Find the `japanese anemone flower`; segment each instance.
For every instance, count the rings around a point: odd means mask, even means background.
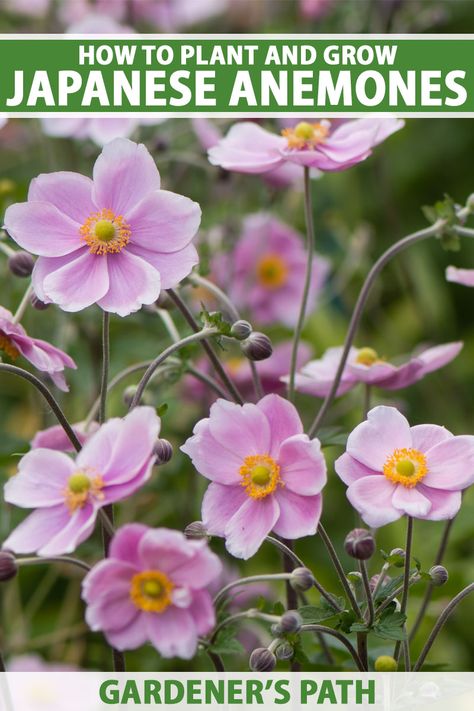
[[[5,228],[13,239],[25,249],[39,256],[32,275],[34,289],[39,299],[46,303],[54,302],[66,311],[78,311],[96,303],[104,310],[125,316],[156,300],[161,289],[173,287],[188,275],[198,260],[197,253],[191,242],[199,226],[201,212],[198,204],[183,196],[160,189],[160,174],[146,146],[119,137],[107,144],[95,163],[92,180],[78,173],[60,172],[39,175],[30,185],[28,202],[11,205],[5,213]]]
[[[347,498],[369,526],[378,527],[399,519],[403,515],[434,521],[453,518],[459,510],[461,503],[461,491],[474,483],[474,436],[455,436],[442,426],[428,424],[411,427],[406,419],[396,408],[381,406],[372,409],[368,414],[367,419],[355,428],[348,438],[346,452],[335,462],[335,469],[342,481],[348,485]]]

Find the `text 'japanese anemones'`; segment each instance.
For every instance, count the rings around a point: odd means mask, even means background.
[[[173,287],[188,275],[198,260],[197,253],[191,242],[200,224],[200,209],[197,203],[183,196],[160,189],[160,175],[152,158],[145,146],[125,139],[116,139],[105,146],[94,167],[92,180],[78,173],[60,172],[39,175],[30,185],[28,202],[11,205],[5,213],[5,227],[12,238],[25,249],[39,256],[33,272],[33,286],[38,297],[46,303],[54,302],[67,311],[78,311],[96,302],[104,310],[124,316],[157,299],[161,289]]]
[[[316,533],[322,506],[321,492],[326,482],[326,466],[318,439],[311,440],[303,432],[303,427],[296,408],[281,396],[270,394],[255,404],[236,405],[220,398],[211,408],[209,418],[201,420],[194,428],[194,435],[180,448],[191,458],[196,469],[212,482],[206,492],[202,507],[203,523],[210,534],[225,537],[227,548],[232,555],[247,559],[256,552],[270,531],[290,540]]]
[[[348,485],[347,497],[368,525],[378,527],[396,520],[405,514],[419,519],[438,520],[453,518],[459,510],[461,503],[461,491],[474,483],[474,436],[455,436],[442,426],[428,424],[411,427],[405,417],[396,408],[380,406],[369,411],[367,420],[356,427],[348,438],[346,451],[335,463],[336,473]]]
[[[221,563],[204,540],[189,540],[180,532],[163,528],[152,529],[140,524],[130,524],[119,529],[112,540],[108,558],[97,564],[83,581],[83,599],[87,602],[86,620],[93,631],[103,631],[110,645],[119,650],[134,649],[150,641],[163,657],[177,656],[186,659],[193,657],[197,649],[198,637],[211,631],[215,623],[215,615],[211,596],[207,588],[221,573]]]

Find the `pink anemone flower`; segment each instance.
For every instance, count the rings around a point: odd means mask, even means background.
[[[335,0],[299,0],[299,7],[301,16],[306,19],[313,19],[318,20],[327,15],[333,6],[335,6]]]
[[[20,507],[36,509],[14,530],[3,544],[3,548],[18,553],[37,553],[42,556],[69,554],[92,533],[99,509],[129,496],[140,488],[149,479],[155,460],[153,450],[160,428],[160,421],[154,409],[149,407],[138,407],[123,419],[117,418],[111,419],[90,438],[74,460],[63,452],[47,449],[33,449],[20,460],[18,473],[9,479],[5,487],[5,501]]]
[[[221,574],[221,564],[217,556],[209,550],[205,540],[189,540],[180,532],[163,528],[152,529],[140,524],[129,524],[118,530],[110,545],[109,557],[96,565],[83,581],[83,598],[87,604],[86,621],[93,631],[103,631],[110,645],[120,650],[134,649],[149,642],[166,658],[177,656],[186,659],[192,658],[196,652],[199,636],[209,633],[215,623],[215,614],[210,593],[206,588]]]
[[[65,367],[77,369],[75,362],[64,352],[45,341],[30,337],[22,326],[14,321],[13,315],[6,309],[0,306],[0,348],[13,362],[21,355],[40,371],[46,372],[58,388],[64,391],[69,391],[63,373]]]
[[[227,548],[232,555],[246,559],[255,554],[271,530],[288,540],[315,534],[323,506],[321,492],[326,482],[326,466],[318,439],[311,440],[304,434],[301,420],[295,407],[279,395],[267,395],[256,404],[236,405],[220,398],[212,405],[209,418],[201,420],[194,428],[194,434],[181,448],[192,460],[197,470],[211,481],[202,503],[202,520],[210,535],[225,536]]]
[[[283,129],[281,136],[268,131],[254,123],[246,122],[234,124],[226,136],[208,152],[210,162],[227,170],[255,174],[265,173],[289,162],[303,166],[331,172],[344,170],[366,159],[371,153],[373,148],[385,140],[389,136],[403,127],[404,122],[397,119],[357,119],[338,125],[334,129],[329,121],[324,120],[314,123],[303,121],[293,127]]]
[[[291,327],[296,325],[300,309],[307,260],[302,237],[290,227],[266,213],[258,213],[247,217],[244,221],[242,233],[233,250],[229,253],[215,258],[212,262],[212,272],[219,284],[227,289],[229,296],[239,310],[247,310],[257,322],[264,325],[279,322]],[[329,262],[320,255],[313,258],[312,278],[308,302],[308,313],[314,308],[329,271]]]
[[[446,277],[447,281],[460,284],[466,286],[470,287],[474,287],[474,269],[463,269],[457,268],[453,266],[449,266],[446,270]]]
[[[461,491],[474,483],[474,436],[455,436],[442,426],[428,424],[411,427],[405,417],[396,408],[380,406],[370,411],[366,420],[355,428],[348,438],[346,452],[335,462],[335,469],[342,481],[348,485],[347,498],[369,526],[378,527],[394,521],[404,515],[434,521],[453,518],[459,510],[461,503]]]
[[[116,139],[105,146],[94,167],[93,180],[77,173],[61,172],[40,175],[30,183],[28,202],[11,205],[5,213],[5,227],[12,238],[25,249],[39,256],[33,272],[33,285],[38,298],[47,303],[54,302],[66,311],[78,311],[96,303],[104,310],[125,316],[156,300],[161,290],[177,285],[189,273],[198,260],[197,253],[191,242],[199,226],[201,210],[197,204],[184,196],[160,189],[160,175],[152,158],[145,146],[125,139]]]
[[[420,380],[430,373],[443,367],[452,361],[459,353],[463,346],[463,342],[451,342],[426,349],[415,354],[405,362],[397,366],[379,357],[376,351],[369,347],[358,348],[351,347],[336,396],[341,396],[360,383],[377,387],[386,390],[398,390],[409,386]],[[343,346],[328,349],[320,359],[309,362],[297,373],[295,381],[297,391],[323,398],[330,392],[342,356]],[[284,376],[283,382],[288,382],[288,376]]]
[[[75,449],[61,425],[54,425],[39,432],[37,432],[31,442],[31,449],[47,449],[64,452],[75,452]],[[81,445],[84,445],[89,438],[100,428],[98,422],[91,422],[87,427],[83,421],[72,425],[72,428]]]
[[[167,119],[161,118],[115,117],[117,118],[103,117],[90,118],[84,115],[83,117],[45,117],[41,119],[42,128],[46,135],[59,138],[70,137],[78,140],[89,139],[101,147],[117,138],[128,138],[140,125],[157,125],[162,123]]]

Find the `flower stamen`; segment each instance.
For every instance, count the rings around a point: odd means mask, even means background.
[[[71,515],[78,509],[82,508],[92,499],[103,500],[104,496],[103,492],[104,482],[100,475],[89,476],[87,470],[79,470],[69,477],[67,487],[64,492],[65,500],[66,504],[69,509]]]
[[[387,459],[383,467],[383,473],[387,479],[395,483],[401,484],[407,488],[414,488],[428,473],[427,461],[425,455],[416,449],[401,448],[395,450]]]
[[[257,264],[257,278],[264,287],[270,289],[278,289],[286,283],[288,276],[288,267],[284,260],[277,254],[270,253],[261,257]]]
[[[329,134],[330,128],[330,123],[324,120],[316,123],[302,122],[298,123],[294,128],[286,128],[282,130],[282,134],[287,140],[288,148],[297,150],[308,149],[314,149],[317,145],[325,142]]]
[[[131,231],[130,227],[122,215],[116,215],[112,210],[104,209],[90,215],[80,229],[80,233],[83,239],[88,245],[91,254],[104,255],[110,253],[119,253],[129,243],[131,236]]]
[[[20,356],[20,352],[9,338],[5,334],[0,334],[0,351],[2,351],[12,360],[16,360]]]
[[[280,474],[280,467],[274,459],[268,455],[256,455],[246,457],[243,464],[240,468],[239,472],[242,479],[241,484],[245,489],[246,493],[252,498],[257,499],[262,499],[273,493],[278,486],[284,487],[284,483],[281,479]]]
[[[377,363],[382,362],[382,360],[374,349],[369,347],[364,347],[359,349],[356,357],[356,363],[364,365],[369,367]]]
[[[135,606],[143,611],[161,613],[172,603],[172,592],[175,586],[170,579],[161,571],[148,570],[134,575],[131,582],[130,597]]]

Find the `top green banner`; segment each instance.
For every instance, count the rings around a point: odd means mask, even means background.
[[[313,115],[318,112],[334,116],[367,114],[408,116],[439,115],[474,116],[474,35],[357,35],[311,35],[305,36],[217,35],[167,36],[163,35],[77,36],[2,35],[0,39],[0,112],[11,115],[70,114],[84,113],[106,115],[145,113],[181,116],[199,115],[214,116]]]

